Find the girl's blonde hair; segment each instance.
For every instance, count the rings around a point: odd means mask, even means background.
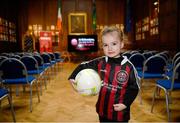
[[[109,33],[113,32],[117,32],[119,37],[122,42],[123,40],[123,33],[120,29],[115,26],[105,26],[101,32],[101,37]]]

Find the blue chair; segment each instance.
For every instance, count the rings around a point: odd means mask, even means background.
[[[171,61],[172,62],[168,64],[168,70],[169,70],[173,69],[174,63],[176,60],[176,59],[180,57],[180,52],[177,52],[173,57]]]
[[[27,71],[29,75],[35,75],[33,74],[37,75],[37,74],[41,75],[43,72],[43,70],[41,69],[39,69],[38,63],[34,57],[32,56],[23,56],[20,60],[23,62],[26,67]]]
[[[63,57],[62,59],[61,56],[60,52],[54,52],[55,59],[57,64],[57,68],[60,68],[58,67],[62,65],[60,64],[64,62],[64,61]]]
[[[45,79],[43,77],[44,69],[39,69],[38,63],[36,59],[32,56],[30,56],[26,55],[28,56],[23,56],[20,60],[23,62],[26,67],[28,75],[31,75],[36,77],[36,80],[40,80],[40,78],[41,78]],[[40,85],[41,92],[40,90],[42,96],[42,81],[40,81],[40,82],[41,87]]]
[[[131,62],[135,67],[137,71],[142,71],[143,66],[144,62],[146,59],[141,53],[136,53],[132,55],[129,59]]]
[[[0,65],[0,78],[2,81],[2,83],[8,87],[12,85],[28,85],[30,88],[30,112],[32,112],[32,87],[34,83],[36,86],[36,90],[38,98],[39,103],[40,101],[40,99],[38,89],[38,84],[35,77],[33,76],[28,75],[28,73],[25,65],[19,60],[15,58],[10,58],[3,60]]]
[[[50,53],[46,53],[50,56],[51,60],[51,62],[50,60],[51,64],[52,72],[56,72],[56,62],[57,64],[54,53],[48,52]]]
[[[142,79],[153,79],[164,78],[164,74],[166,70],[167,65],[167,61],[164,59],[165,58],[159,55],[155,55],[153,56],[152,56],[145,61],[143,67],[143,71],[138,71],[138,76]]]
[[[49,68],[53,65],[51,61],[51,56],[47,53],[42,53],[41,56],[43,60],[44,66],[45,68]]]
[[[44,66],[44,62],[41,56],[36,54],[37,55],[33,55],[33,56],[36,60],[38,64],[39,70],[42,71],[42,76],[44,80],[45,88],[46,90],[47,88],[47,80],[46,82],[48,75],[47,73],[46,75],[46,70],[47,70]],[[41,90],[42,92],[42,87]]]
[[[47,76],[49,78],[47,78],[50,82],[50,77],[52,76],[50,76],[52,73],[52,67],[54,64],[55,63],[51,62],[51,57],[47,52],[46,54],[45,52],[40,55],[42,57],[44,65],[43,63],[43,65],[46,70]]]
[[[0,87],[0,103],[4,98],[8,98],[8,101],[11,108],[12,118],[13,116],[13,121],[16,122],[15,114],[13,106],[11,99],[11,98],[7,89]]]
[[[170,98],[169,95],[172,91],[179,90],[180,90],[180,63],[178,63],[173,70],[173,74],[171,78],[169,79],[165,79],[157,80],[156,82],[156,86],[153,97],[152,102],[151,112],[153,112],[154,103],[155,101],[155,97],[158,92],[158,89],[160,89],[164,90],[166,99],[166,107],[168,119],[169,122],[171,119],[169,106],[169,102]]]
[[[171,78],[172,74],[173,74],[173,70],[178,63],[180,63],[180,57],[179,57],[176,59],[175,60],[173,63],[171,68],[166,70],[166,72],[164,76],[168,79]]]
[[[141,84],[140,85],[142,89],[143,87],[142,88],[142,83],[143,83],[145,79],[155,79],[164,78],[164,74],[166,69],[165,69],[167,64],[166,60],[161,56],[157,55],[153,55],[155,56],[152,56],[146,60],[145,61],[143,66],[143,70],[141,71],[136,71],[138,72],[138,76],[139,76],[141,80]],[[142,92],[141,90],[140,93]]]
[[[56,62],[63,62],[64,60],[65,59],[61,58],[61,56],[60,52],[54,52]]]

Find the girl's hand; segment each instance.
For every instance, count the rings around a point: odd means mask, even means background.
[[[117,111],[121,111],[125,109],[126,107],[124,104],[120,103],[118,104],[114,104],[113,107],[114,105],[114,110]]]
[[[71,79],[69,80],[71,84],[72,84],[76,83],[74,79]]]
[[[77,82],[73,79],[71,79],[69,80],[74,90],[77,91],[77,88],[76,90],[77,86]]]

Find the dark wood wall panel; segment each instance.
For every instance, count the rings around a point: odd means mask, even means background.
[[[140,48],[149,49],[153,49],[162,50],[167,49],[174,50],[172,49],[178,50],[180,46],[179,40],[180,38],[180,23],[179,25],[180,10],[179,8],[180,4],[179,0],[159,0],[160,4],[159,19],[159,35],[146,37],[146,40],[138,41],[135,40],[135,23],[140,20],[141,20],[145,17],[152,15],[151,5],[154,0],[132,0],[133,4],[133,8],[132,27],[133,31],[127,34],[131,47],[135,49]],[[46,30],[46,25],[56,25],[57,15],[57,0],[20,0],[16,1],[8,0],[0,0],[0,16],[9,19],[17,24],[17,35],[19,44],[14,45],[21,47],[22,38],[23,34],[27,31],[28,25],[39,24],[43,26],[43,30]],[[98,25],[125,24],[126,0],[96,0],[97,24]],[[57,50],[67,50],[68,21],[68,14],[72,12],[87,12],[87,30],[88,34],[93,34],[92,25],[92,0],[62,0],[62,8],[63,30],[63,35],[59,44]],[[8,43],[0,42],[0,49],[7,49]]]
[[[3,19],[8,20],[6,21],[11,22],[15,24],[16,24],[16,26],[18,29],[18,17],[19,5],[20,1],[3,0],[2,0],[0,2],[0,17]],[[17,34],[17,41],[15,42],[11,42],[8,40],[0,40],[0,53],[3,52],[11,52],[20,51],[19,42],[19,38]],[[18,33],[17,29],[16,31],[15,33]],[[1,27],[0,27],[1,29],[3,28]]]
[[[108,0],[107,4],[108,14],[107,16],[108,20],[108,24],[113,24],[124,23],[124,11],[125,7],[123,6],[125,6],[123,1],[118,0],[114,0],[112,3],[112,0]]]
[[[41,0],[37,0],[35,1],[29,0],[28,3],[29,1],[28,6],[28,24],[44,24],[44,21],[42,20],[46,19],[44,17],[44,2]]]
[[[44,17],[45,15],[44,20],[45,18],[45,25],[56,25],[57,15],[57,0],[45,0]]]
[[[107,24],[108,20],[107,15],[108,11],[108,7],[107,2],[105,2],[102,0],[96,0],[96,5],[97,19],[97,24],[99,24],[100,26],[100,24],[104,25]]]
[[[147,36],[145,40],[136,40],[134,37],[135,42],[134,43],[135,49],[139,49],[160,50],[170,50],[174,51],[178,49],[179,46],[176,44],[180,44],[178,42],[179,23],[178,18],[179,18],[178,11],[179,11],[178,7],[179,5],[177,4],[178,0],[159,0],[159,22],[159,33],[160,34],[151,36],[152,35]],[[135,3],[135,9],[133,6],[135,13],[135,22],[137,22],[148,16],[150,17],[150,20],[153,13],[153,8],[152,8],[154,0],[146,0],[148,1],[141,0],[137,0]]]
[[[178,15],[177,14],[177,0],[169,0],[163,1],[165,0],[160,0],[160,10],[159,21],[160,27],[159,25],[160,31],[160,41],[159,45],[162,49],[177,50],[177,28],[178,30],[177,23],[178,25],[177,19]]]
[[[64,0],[62,3],[62,13],[63,27],[63,37],[61,42],[60,40],[59,46],[60,44],[59,48],[60,46],[60,50],[65,50],[67,47],[67,42],[68,28],[68,14],[72,12],[75,12],[76,10],[76,1],[74,0]]]

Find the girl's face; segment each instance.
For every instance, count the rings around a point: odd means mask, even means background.
[[[110,32],[112,33],[108,33],[103,36],[102,35],[103,50],[105,55],[109,57],[116,58],[118,58],[120,55],[121,47],[122,49],[124,45],[123,43],[120,39],[117,33],[118,32]]]

